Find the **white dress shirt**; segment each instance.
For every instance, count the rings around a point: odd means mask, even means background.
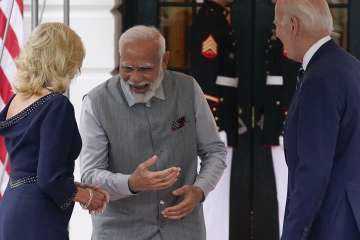
[[[302,66],[305,71],[311,59],[315,54],[321,47],[322,46],[327,42],[331,40],[331,37],[329,36],[325,36],[327,37],[324,37],[311,46],[305,54],[303,60]]]

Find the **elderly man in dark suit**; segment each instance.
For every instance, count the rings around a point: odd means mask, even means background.
[[[284,44],[289,58],[301,62],[305,71],[299,78],[297,89],[291,104],[285,129],[285,145],[286,159],[289,169],[288,194],[282,240],[300,240],[304,239],[317,240],[356,240],[360,239],[360,114],[360,62],[340,48],[329,36],[332,31],[333,22],[328,5],[325,0],[277,0],[275,19],[277,35]]]

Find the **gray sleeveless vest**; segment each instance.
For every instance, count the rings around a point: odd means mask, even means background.
[[[109,165],[108,170],[115,173],[131,174],[139,164],[155,154],[158,156],[158,161],[152,170],[161,170],[173,166],[181,167],[181,172],[178,181],[168,189],[156,192],[143,192],[128,198],[110,202],[104,214],[93,216],[93,240],[148,240],[152,239],[175,240],[205,240],[205,228],[203,214],[201,205],[195,208],[193,212],[181,220],[176,221],[163,218],[161,214],[162,210],[181,201],[171,194],[172,191],[186,184],[193,184],[197,175],[197,149],[194,106],[194,80],[189,76],[176,72],[166,71],[163,83],[164,92],[166,100],[152,98],[150,107],[140,104],[129,107],[122,91],[119,77],[112,78],[91,91],[88,95],[92,102],[95,116],[99,121],[109,139]],[[185,125],[179,128],[179,121],[185,121]]]

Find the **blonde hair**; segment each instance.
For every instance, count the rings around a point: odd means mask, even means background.
[[[333,30],[333,20],[328,4],[325,0],[278,0],[277,9],[284,14],[282,16],[286,16],[288,21],[292,15],[293,16],[297,17],[303,25],[304,34],[309,36],[313,36],[314,34],[325,33],[330,35]],[[284,24],[282,19],[280,24]]]
[[[85,49],[79,36],[71,29],[63,23],[45,23],[38,26],[31,34],[25,46],[22,50],[16,62],[17,70],[17,74],[14,86],[15,92],[27,95],[39,94],[42,88],[46,88],[55,92],[64,93],[68,88],[71,81],[79,71],[85,55]]]
[[[122,54],[121,52],[123,47],[126,43],[136,41],[138,40],[153,41],[159,44],[159,55],[162,56],[166,51],[166,44],[165,39],[161,33],[156,28],[151,26],[138,25],[130,28],[122,34],[119,40],[119,47],[120,57]]]

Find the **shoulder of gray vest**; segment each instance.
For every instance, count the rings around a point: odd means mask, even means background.
[[[165,75],[165,79],[168,78],[174,79],[177,80],[185,80],[194,81],[194,78],[192,76],[179,72],[168,70],[166,70]]]
[[[87,94],[90,99],[93,100],[104,95],[109,93],[109,91],[114,92],[112,91],[117,91],[118,94],[121,87],[120,84],[120,76],[115,76],[111,78],[100,84],[94,88]]]

